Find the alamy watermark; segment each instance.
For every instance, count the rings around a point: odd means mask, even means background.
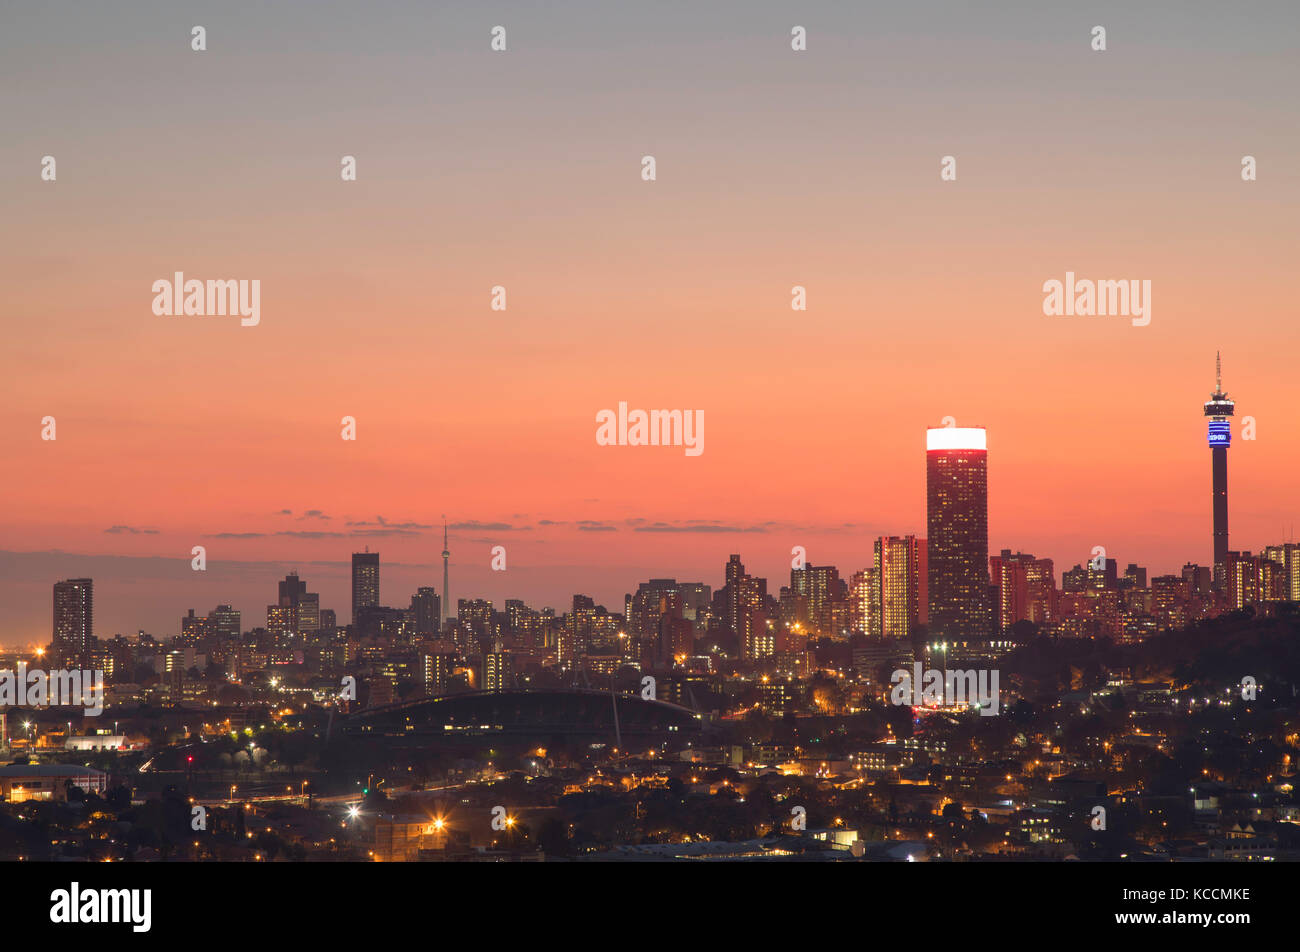
[[[978,705],[982,716],[998,715],[1000,706],[999,670],[984,669],[959,671],[955,670],[924,669],[921,662],[915,662],[911,672],[905,669],[894,670],[890,682],[895,685],[890,695],[893,705],[933,706]]]
[[[1076,279],[1074,271],[1066,271],[1064,282],[1051,278],[1041,286],[1044,293],[1043,314],[1049,316],[1131,316],[1133,326],[1147,326],[1151,320],[1151,280],[1106,280]]]
[[[596,413],[597,428],[595,438],[599,446],[684,446],[686,456],[700,456],[704,450],[704,410],[629,410],[626,401],[620,401],[617,412],[610,409],[602,409]]]
[[[57,889],[50,893],[51,906],[49,916],[53,924],[130,924],[134,933],[150,932],[152,891],[148,888],[114,889],[83,888],[74,880],[67,889]]]
[[[51,706],[84,706],[86,716],[98,716],[103,712],[104,692],[104,672],[100,670],[61,670],[50,673],[37,669],[28,669],[25,662],[19,662],[16,671],[12,669],[0,670],[0,706],[38,707]]]
[[[241,326],[256,326],[260,321],[260,279],[185,280],[183,272],[175,272],[172,280],[158,279],[151,285],[155,296],[152,307],[154,314],[160,316],[241,316]]]

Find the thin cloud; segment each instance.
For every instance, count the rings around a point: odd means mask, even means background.
[[[681,524],[677,525],[660,522],[645,526],[638,526],[632,531],[639,532],[729,534],[750,533],[765,533],[770,530],[765,526],[734,526],[706,523]]]
[[[413,522],[405,522],[391,523],[382,516],[376,516],[374,521],[359,520],[346,522],[347,527],[375,527],[389,529],[418,530],[428,530],[434,528],[432,525]]]

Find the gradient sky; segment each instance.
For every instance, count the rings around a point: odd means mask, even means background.
[[[0,240],[4,263],[0,492],[0,643],[49,640],[52,582],[84,574],[96,578],[96,632],[175,633],[184,610],[232,602],[260,625],[278,577],[293,567],[348,620],[347,555],[367,544],[382,553],[384,602],[405,605],[417,584],[440,584],[440,514],[452,521],[453,594],[562,606],[579,591],[621,611],[622,595],[650,575],[719,583],[728,552],[782,585],[794,545],[848,573],[869,564],[874,535],[924,531],[924,429],[946,417],[989,428],[990,549],[1020,548],[1069,568],[1099,545],[1158,574],[1211,559],[1210,464],[1200,407],[1212,388],[1215,348],[1224,350],[1225,388],[1259,431],[1230,450],[1231,546],[1253,550],[1291,536],[1300,463],[1295,272],[1300,185],[1295,3],[1025,4],[670,3],[304,4],[297,3],[7,4],[0,13]],[[704,410],[705,453],[595,445],[595,412],[618,404]],[[179,270],[191,277],[260,279],[262,321],[153,315],[151,282]],[[1078,276],[1152,280],[1153,320],[1043,316],[1043,281]],[[340,182],[341,155],[357,156],[359,181]],[[191,546],[207,546],[209,571],[190,572]],[[509,52],[489,51],[489,29],[506,26]],[[507,546],[508,571],[488,571],[493,544]],[[958,181],[938,180],[942,155],[957,156]],[[790,311],[793,284],[808,287],[809,311]],[[658,181],[640,181],[641,155],[656,155]],[[790,51],[792,25],[808,28],[808,52]],[[489,310],[491,286],[508,288],[508,311]],[[207,27],[207,52],[190,51],[191,25]],[[1240,181],[1244,154],[1258,158],[1259,181]],[[342,416],[358,418],[358,442],[339,439]],[[57,158],[58,182],[39,180],[44,154]],[[1092,25],[1107,27],[1108,51],[1090,50]],[[44,415],[57,417],[57,442],[39,439]]]

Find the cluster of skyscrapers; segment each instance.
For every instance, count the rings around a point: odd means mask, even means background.
[[[493,656],[482,668],[500,683],[513,662],[609,674],[629,662],[651,670],[684,666],[715,671],[718,663],[761,665],[773,660],[795,671],[812,638],[853,636],[957,648],[998,643],[1021,622],[1057,636],[1134,640],[1245,605],[1300,599],[1300,545],[1286,542],[1255,555],[1228,549],[1226,463],[1234,404],[1223,391],[1216,362],[1216,387],[1204,407],[1212,452],[1213,566],[1188,563],[1179,574],[1153,577],[1133,563],[1120,575],[1117,563],[1104,555],[1065,571],[1058,589],[1053,561],[1009,549],[989,558],[987,433],[980,427],[937,426],[926,431],[926,535],[883,536],[873,541],[871,566],[842,579],[836,566],[794,562],[788,585],[770,593],[768,580],[748,572],[738,553],[726,560],[721,588],[669,578],[650,579],[625,597],[621,612],[611,612],[586,595],[574,595],[568,612],[532,609],[517,599],[506,600],[504,612],[484,599],[459,599],[454,616],[447,596],[450,554],[444,525],[442,592],[420,586],[406,608],[385,607],[381,601],[379,552],[354,552],[351,563],[351,624],[343,627],[296,572],[279,581],[277,601],[266,608],[266,625],[248,656],[258,660],[317,641],[345,660],[357,652],[347,646],[375,640],[401,647],[422,645],[438,670],[451,671],[457,658]],[[93,645],[93,580],[72,578],[54,585],[54,653],[67,665],[87,657]],[[223,604],[204,617],[191,612],[181,622],[185,644],[241,639],[239,612]]]

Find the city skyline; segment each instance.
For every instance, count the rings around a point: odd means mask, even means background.
[[[953,490],[961,495],[961,499],[970,499],[965,494],[973,491],[980,499],[976,530],[978,554],[963,558],[983,574],[984,583],[972,582],[976,587],[989,581],[990,556],[996,572],[998,564],[993,552],[1014,549],[1018,554],[1030,552],[1034,547],[1014,543],[996,544],[989,542],[988,518],[985,513],[987,504],[983,500],[988,493],[989,483],[996,487],[996,475],[990,480],[987,468],[987,430],[983,427],[956,427],[951,417],[943,426],[926,428],[927,481],[930,485],[929,508],[927,535],[921,540],[921,589],[923,593],[927,580],[926,564],[928,539],[930,567],[933,572],[934,534],[936,530],[935,518],[951,523],[951,518],[940,515],[947,505],[936,503],[933,493],[937,471],[935,467],[937,457],[976,457],[979,470],[975,483],[964,489],[960,482],[952,484]],[[401,595],[392,603],[393,607],[405,607],[407,595],[413,596],[422,591],[436,591],[440,606],[440,622],[445,622],[448,616],[455,614],[456,602],[447,600],[445,596],[448,584],[449,545],[447,524],[444,519],[442,559],[443,577],[441,590],[428,584],[427,570],[432,566],[425,564],[385,563],[385,575],[391,586],[394,575],[403,580],[395,585]],[[481,591],[471,582],[459,583],[473,592],[469,599],[483,599],[498,604],[510,598],[517,598],[527,604],[542,608],[551,607],[562,613],[574,594],[591,595],[595,589],[578,583],[570,584],[566,590],[554,589],[557,593],[539,598],[509,587],[509,572],[488,572],[484,578],[498,583],[493,591]],[[357,607],[387,604],[379,596],[379,568],[380,551],[371,552],[368,544],[363,552],[352,552],[350,566],[351,599],[347,606],[349,618],[355,623]],[[893,532],[883,532],[864,539],[865,561],[860,565],[812,555],[807,558],[843,569],[845,579],[858,570],[874,568],[878,571],[881,565],[878,540],[887,539],[903,540]],[[1117,553],[1130,563],[1140,565],[1147,576],[1178,574],[1186,564],[1202,564],[1200,559],[1189,556],[1176,565],[1165,568],[1145,561],[1139,556],[1106,546],[1102,546],[1112,553]],[[1214,500],[1210,521],[1212,527],[1210,548],[1213,553],[1208,563],[1215,567],[1215,584],[1221,584],[1220,573],[1217,569],[1219,550],[1222,546],[1219,501],[1220,495],[1216,490],[1212,495]],[[660,570],[641,576],[651,579],[668,575],[678,578],[686,578],[698,575],[703,581],[711,578],[718,563],[714,561],[701,571],[682,571],[671,565],[665,565]],[[249,611],[248,598],[218,597],[184,606],[186,611],[199,609],[203,604],[233,604],[246,619],[259,617],[257,610]],[[318,587],[332,592],[333,586],[330,574],[340,563],[329,561],[300,562],[325,571],[311,581]],[[174,622],[170,620],[161,626],[155,626],[152,632],[148,626],[140,625],[114,628],[112,634],[130,634],[138,630],[164,637],[175,635]],[[616,612],[634,589],[639,580],[625,583],[620,594],[608,596],[597,594],[593,599],[595,603],[612,606]],[[1071,561],[1048,552],[1040,561],[1054,562],[1056,566],[1052,581],[1054,585],[1059,578],[1063,584]],[[1232,552],[1263,551],[1265,547],[1292,541],[1288,538],[1263,539],[1256,545],[1232,544]],[[991,605],[972,602],[974,609],[969,606],[958,610],[955,617],[971,616],[972,611],[990,618],[990,624],[996,613]],[[1213,401],[1219,397],[1226,401],[1226,396],[1222,393],[1220,360],[1216,354],[1216,384],[1211,404],[1207,404],[1204,413],[1210,417],[1212,409],[1221,410]],[[13,648],[27,647],[42,640],[42,636],[38,634],[1,643]],[[332,596],[322,597],[313,593],[315,612],[331,607],[336,613],[341,608],[329,601]],[[784,577],[782,571],[771,572],[757,571],[755,577],[763,579]],[[753,562],[753,543],[746,538],[742,555]],[[1074,566],[1086,565],[1094,552],[1090,549],[1086,556],[1081,556],[1073,561]],[[910,527],[903,527],[902,531],[908,538],[919,538],[918,532]],[[285,607],[285,582],[281,582],[280,606]],[[716,532],[711,534],[745,537],[746,533]],[[933,582],[929,583],[932,610],[936,591]],[[713,550],[696,546],[697,558],[700,551],[712,554]],[[638,532],[640,527],[634,525],[626,527],[629,532]],[[253,565],[276,566],[288,563],[257,563]],[[1210,426],[1213,435],[1216,426],[1221,427],[1222,423],[1212,422]],[[484,527],[473,525],[468,531],[482,531]],[[763,534],[770,537],[779,534],[773,529]],[[246,572],[255,567],[245,564],[239,567]],[[264,604],[259,595],[251,597],[252,601]],[[298,569],[294,567],[290,576],[297,579]],[[563,581],[558,579],[551,585],[563,587]],[[1216,488],[1220,473],[1216,469],[1214,478]],[[245,584],[256,586],[261,582],[251,580]],[[467,574],[472,580],[477,575],[472,570]],[[327,585],[319,584],[318,577],[327,580]],[[778,564],[789,557],[780,557],[774,560]],[[210,580],[205,578],[205,588],[211,588]],[[741,546],[725,545],[728,551]],[[978,629],[980,623],[973,623],[973,630]],[[997,473],[997,465],[995,461],[992,472]],[[101,629],[101,633],[107,635],[108,629]],[[605,531],[618,531],[617,526]],[[178,617],[182,613],[173,613],[172,618]],[[489,547],[485,546],[485,562]],[[913,592],[910,597],[915,599],[918,593]],[[101,593],[106,588],[101,584]],[[876,585],[881,583],[877,576]]]
[[[388,558],[415,566],[408,587],[437,582],[439,514],[454,514],[450,541],[466,592],[557,602],[574,587],[610,599],[641,578],[697,572],[739,547],[755,572],[776,576],[793,544],[843,567],[865,565],[872,537],[920,532],[925,513],[913,453],[920,427],[951,417],[988,426],[999,461],[990,476],[990,549],[1021,548],[1071,564],[1099,544],[1163,571],[1205,555],[1204,427],[1192,409],[1210,390],[1209,355],[1222,346],[1233,396],[1258,422],[1258,439],[1233,441],[1233,543],[1254,548],[1289,535],[1300,450],[1300,417],[1291,411],[1293,224],[1300,186],[1286,159],[1300,148],[1290,30],[1295,11],[1277,4],[1261,19],[1110,6],[1111,49],[1095,53],[1079,13],[1066,9],[807,9],[808,51],[791,51],[789,11],[780,7],[611,11],[596,3],[511,11],[511,51],[492,53],[478,12],[385,2],[382,18],[344,9],[307,34],[294,11],[233,8],[213,15],[211,48],[195,54],[182,11],[87,10],[72,36],[57,8],[15,10],[0,55],[31,87],[9,104],[13,134],[0,148],[15,224],[2,373],[12,395],[0,411],[9,456],[0,531],[0,642],[39,624],[50,578],[100,579],[104,625],[155,628],[187,604],[227,597],[258,605],[250,574],[278,576],[315,560],[335,563],[321,593],[347,616],[345,546],[382,545]],[[620,403],[703,409],[709,421],[706,452],[596,445],[593,414]],[[154,314],[151,282],[175,274],[260,280],[260,323]],[[1042,284],[1069,272],[1151,281],[1151,321],[1043,314]],[[209,547],[211,593],[186,576],[155,619],[131,613],[131,598],[197,545]],[[230,128],[259,129],[258,165],[229,167]],[[72,45],[67,69],[49,76],[44,50]],[[505,577],[490,575],[488,550],[501,543],[511,554]],[[340,181],[340,156],[356,156],[357,180]],[[58,158],[57,182],[38,175],[44,154]],[[58,419],[58,441],[39,439],[44,416]],[[357,419],[357,441],[338,439],[343,416]],[[356,56],[341,92],[338,49]],[[647,152],[659,161],[656,182],[639,178]],[[1242,181],[1242,156],[1258,158],[1258,179]],[[807,311],[790,310],[794,285],[807,288]],[[508,290],[508,310],[490,309],[495,286]],[[139,95],[141,75],[174,77]],[[945,155],[957,159],[956,180],[939,178]],[[59,550],[86,558],[12,556]],[[168,138],[166,157],[141,147]]]
[[[590,589],[609,593],[626,586],[625,575],[655,576],[680,565],[695,572],[710,564],[697,545],[677,545],[684,538],[728,537],[709,553],[715,555],[736,549],[735,539],[763,538],[770,545],[749,558],[770,573],[793,544],[820,551],[820,560],[847,566],[870,554],[870,541],[879,535],[916,534],[924,519],[924,493],[908,499],[919,511],[916,519],[880,519],[879,509],[858,504],[845,513],[857,519],[835,522],[833,517],[802,529],[776,520],[647,519],[643,518],[561,520],[515,512],[449,524],[460,554],[481,548],[477,563],[464,556],[458,566],[476,594],[500,597],[521,593],[533,600],[562,599],[577,577]],[[1047,487],[1016,494],[1014,507],[1000,487],[1017,481],[1016,471],[1042,447],[1041,440],[1029,448],[1010,444],[994,429],[999,462],[990,478],[990,550],[1011,547],[1047,553],[1059,564],[1086,556],[1095,544],[1126,553],[1158,572],[1205,558],[1204,478],[1192,462],[1204,444],[1181,429],[1197,426],[1185,403],[1176,428],[1183,443],[1177,465],[1131,487],[1157,505],[1147,522],[1105,517],[1120,473],[1132,478],[1131,468],[1101,474],[1088,489],[1096,506],[1063,505]],[[63,557],[69,568],[53,574],[109,577],[114,563],[142,566],[146,575],[158,575],[167,542],[181,548],[186,569],[192,545],[205,545],[211,557],[206,581],[220,577],[224,563],[239,575],[260,564],[277,573],[298,564],[338,565],[333,556],[340,541],[378,540],[417,578],[425,569],[436,569],[437,519],[425,517],[398,519],[311,508],[282,509],[244,522],[237,531],[183,531],[154,524],[132,526],[120,523],[80,533],[95,543]],[[1263,478],[1259,448],[1268,445],[1262,438],[1240,440],[1234,457],[1233,546],[1252,549],[1293,539],[1293,509],[1263,506],[1255,482]],[[11,606],[24,604],[12,596],[42,582],[24,563],[60,561],[57,550],[0,548],[7,571],[0,574],[0,597]],[[872,477],[904,486],[902,448],[894,444],[883,470],[871,470]],[[18,626],[32,624],[33,613],[0,620],[0,643],[19,643]],[[488,554],[492,545],[505,545],[512,554],[510,572],[496,574],[488,569]],[[1281,421],[1259,411],[1251,400],[1236,421],[1239,430],[1248,420]],[[170,583],[188,591],[204,591],[199,579],[176,574]],[[1023,503],[1043,515],[1032,528],[1009,528],[1024,524]],[[1112,417],[1097,417],[1096,438],[1112,427]],[[1086,529],[1109,522],[1116,524],[1114,533]],[[106,619],[124,617],[108,601]]]
[[[1296,406],[1294,279],[1300,190],[1296,0],[863,5],[829,2],[561,3],[10,4],[0,14],[0,167],[6,221],[0,532],[0,859],[22,872],[12,898],[22,926],[185,940],[234,872],[332,942],[349,930],[310,912],[343,865],[400,864],[356,879],[357,931],[466,863],[489,875],[657,876],[667,862],[796,874],[814,863],[834,888],[881,864],[929,863],[977,934],[1011,896],[1030,912],[1016,933],[1170,926],[1232,932],[1286,918],[1277,863],[1300,862],[1300,421]],[[886,921],[926,918],[936,890],[886,889]],[[857,910],[846,889],[831,888],[815,911]]]

